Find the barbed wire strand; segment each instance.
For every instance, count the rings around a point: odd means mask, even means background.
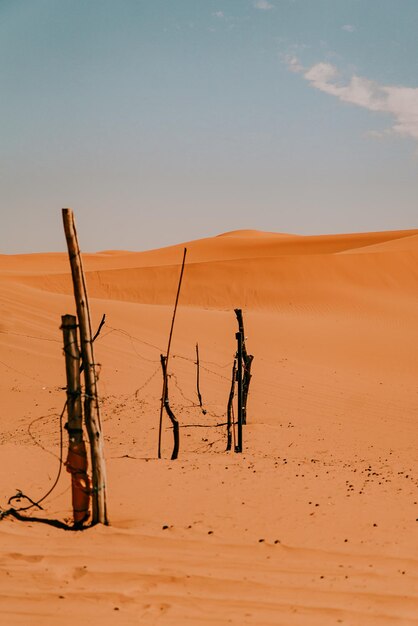
[[[67,406],[68,400],[66,400],[63,408],[60,414],[59,419],[60,442],[59,445],[60,449],[59,460],[59,465],[56,477],[52,485],[42,497],[35,501],[20,490],[13,496],[9,498],[8,503],[11,507],[6,510],[0,510],[0,520],[7,516],[23,512],[35,507],[41,509],[40,503],[44,501],[55,489],[59,481],[61,475],[63,463],[63,417]],[[19,501],[23,498],[29,501],[30,505],[23,507],[16,508],[12,504],[13,501]],[[31,423],[38,421],[42,418],[38,418]],[[45,415],[40,417],[45,418]]]

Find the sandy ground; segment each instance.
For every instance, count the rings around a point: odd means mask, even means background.
[[[172,434],[168,420],[164,420],[163,460],[156,459],[159,406],[162,381],[158,356],[166,347],[183,245],[142,253],[111,251],[84,256],[94,326],[106,312],[106,323],[96,343],[108,477],[110,527],[97,526],[82,533],[66,532],[34,521],[23,522],[7,517],[0,522],[0,623],[6,626],[90,624],[93,619],[103,626],[213,624],[353,626],[418,624],[418,477],[416,448],[418,431],[418,231],[311,237],[240,231],[190,243],[169,368],[171,404],[182,425],[179,460],[170,462]],[[36,501],[52,483],[59,467],[59,415],[65,401],[65,373],[60,326],[62,314],[75,312],[67,258],[64,254],[0,256],[0,388],[1,398],[0,457],[0,508],[20,489]],[[236,323],[233,307],[243,308],[248,351],[255,355],[243,454],[226,453],[225,416],[235,344]],[[48,519],[71,520],[70,477],[64,470],[57,487],[35,515]],[[200,344],[202,394],[206,415],[198,407],[195,383],[195,342]]]

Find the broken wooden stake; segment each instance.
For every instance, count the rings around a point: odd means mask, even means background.
[[[83,439],[81,390],[80,375],[80,355],[77,338],[77,320],[75,316],[69,314],[62,316],[62,325],[67,383],[67,405],[68,421],[65,427],[68,432],[69,440],[68,456],[65,464],[67,471],[71,473],[72,491],[73,519],[75,528],[81,528],[90,516],[89,509],[91,489],[90,482],[87,472],[87,450]]]

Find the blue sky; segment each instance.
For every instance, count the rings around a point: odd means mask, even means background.
[[[308,234],[411,228],[417,227],[418,167],[418,2],[411,0],[0,0],[0,158],[1,208],[0,251],[5,253],[64,250],[60,208],[67,205],[75,209],[82,247],[86,250],[152,248],[241,228]]]

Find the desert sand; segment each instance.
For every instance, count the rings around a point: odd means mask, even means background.
[[[96,526],[83,532],[68,532],[36,522],[21,522],[10,517],[0,520],[0,624],[7,626],[54,626],[97,623],[102,626],[234,624],[294,626],[371,626],[418,624],[418,230],[311,237],[242,230],[159,250],[143,252],[110,251],[83,255],[94,327],[106,313],[106,322],[96,344],[108,480],[109,527]],[[59,416],[65,401],[65,369],[60,328],[61,315],[75,312],[67,254],[0,255],[0,356],[1,414],[0,437],[0,508],[20,489],[36,501],[48,490],[58,472]],[[243,308],[248,350],[254,359],[243,454],[226,453],[225,417],[237,328],[233,307]],[[171,462],[172,434],[168,419],[164,417],[163,460],[157,460],[157,433],[162,380],[158,355],[165,352],[184,244],[188,253],[169,366],[170,403],[181,424],[180,459]],[[63,471],[57,487],[40,510],[27,513],[48,519],[71,520],[70,475]],[[195,342],[200,344],[202,397],[206,414],[198,406],[195,383]]]

